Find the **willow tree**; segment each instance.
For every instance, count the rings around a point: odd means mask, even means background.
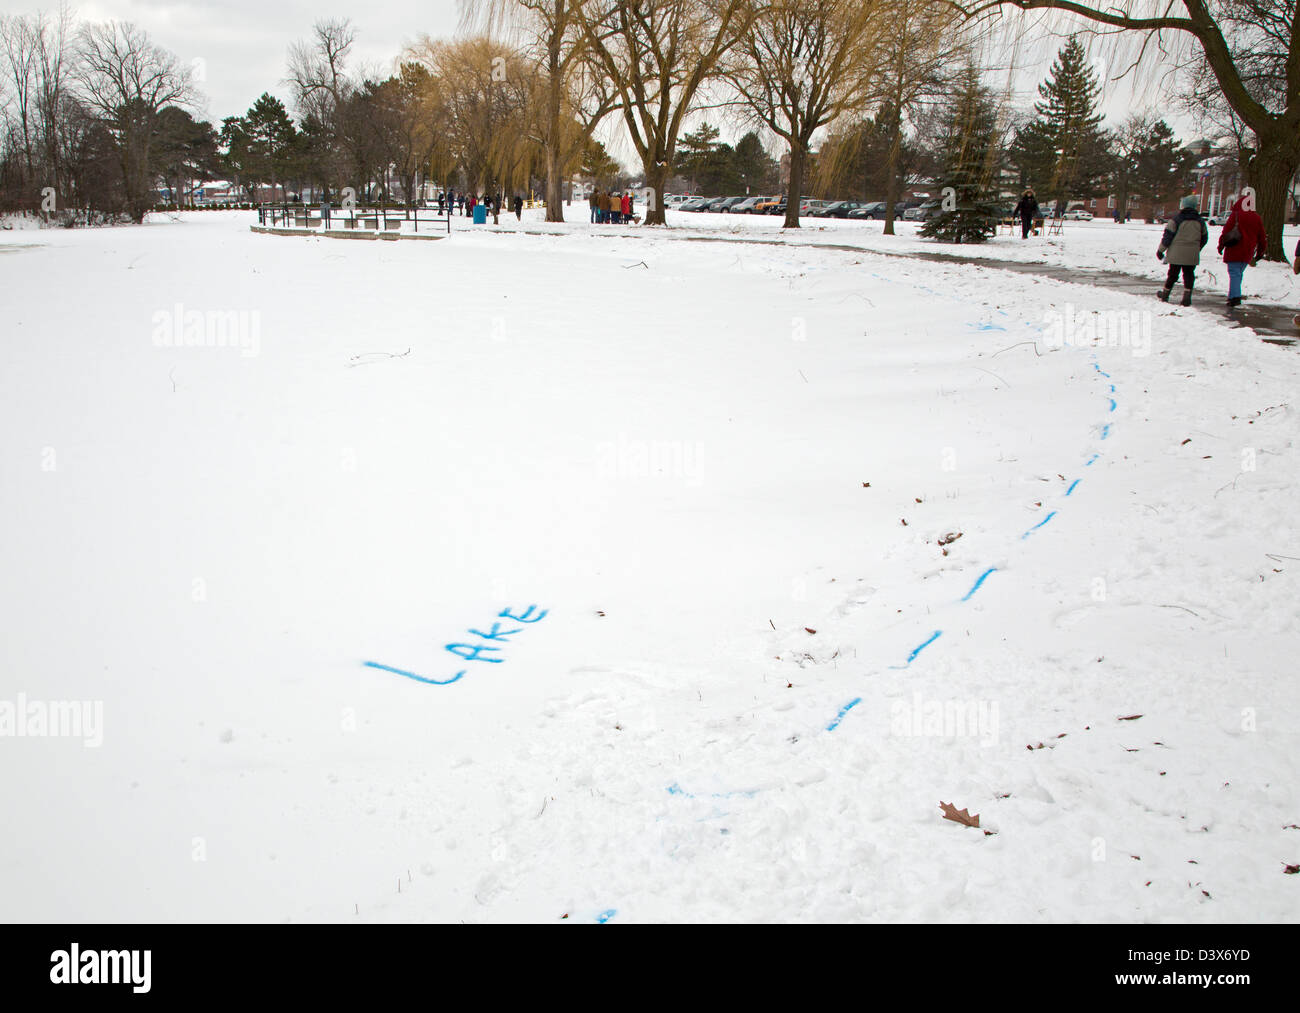
[[[1144,53],[1149,45],[1164,53],[1176,47],[1178,41],[1190,41],[1195,58],[1191,71],[1200,64],[1212,79],[1225,102],[1253,134],[1257,145],[1243,152],[1246,174],[1257,195],[1258,208],[1266,227],[1269,259],[1285,260],[1282,235],[1290,182],[1300,167],[1300,41],[1296,34],[1296,0],[987,0],[975,0],[962,8],[970,18],[1009,6],[1022,11],[1045,9],[1058,10],[1104,28],[1141,36]]]
[[[752,0],[587,0],[575,9],[591,58],[616,96],[633,145],[642,162],[644,183],[654,193],[646,215],[646,224],[665,224],[662,193],[675,157],[677,140],[687,117],[695,107],[704,86],[722,76],[722,60],[745,36],[756,9]]]
[[[862,112],[877,96],[881,30],[886,0],[753,0],[748,26],[730,64],[729,77],[756,118],[788,144],[790,161],[785,228],[798,228],[805,169],[812,140],[817,131],[846,113]]]
[[[564,183],[566,176],[580,167],[583,155],[596,127],[616,104],[615,94],[590,54],[580,15],[585,0],[460,0],[462,29],[481,29],[493,37],[505,35],[521,45],[529,59],[534,62],[541,85],[538,114],[533,120],[534,135],[544,154],[546,221],[563,222]]]
[[[429,68],[438,102],[432,116],[448,142],[444,164],[457,166],[464,173],[467,184],[476,193],[501,193],[504,188],[522,188],[542,159],[535,139],[540,90],[535,67],[521,51],[483,35],[450,42],[425,38],[408,50],[407,58]]]

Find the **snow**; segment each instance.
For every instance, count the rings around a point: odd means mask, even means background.
[[[919,237],[920,222],[896,221],[896,236],[883,236],[884,221],[804,218],[797,233],[782,229],[783,217],[667,211],[667,222],[681,236],[714,239],[725,236],[740,240],[780,242],[802,245],[850,245],[872,251],[947,255],[990,260],[1003,260],[1095,271],[1113,271],[1149,278],[1154,289],[1163,285],[1167,266],[1155,258],[1164,226],[1134,220],[1121,225],[1107,219],[1064,222],[1060,236],[1037,235],[1022,240],[1018,227],[1012,235],[1004,230],[982,245],[940,243]],[[1246,272],[1242,291],[1247,299],[1294,304],[1300,301],[1300,283],[1286,263],[1262,262]],[[585,222],[586,208],[576,204],[565,212],[575,220],[558,226],[542,222],[543,211],[527,211],[521,223],[511,216],[503,216],[492,231],[525,231],[582,234],[593,228]],[[1201,291],[1227,293],[1228,274],[1216,247],[1222,227],[1210,226],[1210,240],[1203,252],[1195,286]],[[1300,238],[1300,226],[1284,228],[1285,252],[1290,260]],[[636,232],[625,226],[600,226],[604,232]]]
[[[250,214],[206,212],[129,228],[45,231],[2,259],[10,299],[0,372],[5,639],[0,702],[102,701],[102,743],[6,733],[0,807],[11,817],[0,847],[0,887],[13,920],[602,921],[1292,921],[1297,808],[1296,592],[1297,356],[1205,312],[1025,275],[804,245],[683,242],[693,232],[566,225],[558,236],[461,225],[438,243],[360,243],[249,234]],[[1114,235],[1152,254],[1155,233],[1096,222],[1071,225],[1060,251],[1093,259]],[[796,242],[883,243],[868,224],[835,223]],[[737,219],[726,239],[765,237],[778,223]],[[980,830],[942,820],[940,801],[980,814]]]

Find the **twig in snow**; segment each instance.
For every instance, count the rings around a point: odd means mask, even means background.
[[[354,356],[346,365],[350,367],[381,361],[378,358],[372,358],[366,359],[365,356],[393,358],[405,357],[411,353],[411,348],[402,353],[372,352]]]
[[[1033,345],[1034,349],[1036,355],[1041,357],[1042,353],[1038,351],[1036,341],[1022,341],[995,352],[989,357],[995,357],[1005,352],[1026,344]]]
[[[627,265],[623,265],[623,269],[630,269],[639,266],[649,269],[647,264],[643,261],[636,264]]]
[[[1300,557],[1293,557],[1284,555],[1269,553],[1265,553],[1266,557],[1275,561],[1282,561],[1286,560],[1293,561],[1300,561]]]
[[[1203,618],[1196,612],[1181,605],[1167,604],[1165,605],[1160,605],[1157,607],[1180,609],[1193,615],[1199,618]]]
[[[168,377],[172,384],[174,394],[177,390],[176,383],[173,376],[174,372],[174,366],[169,372]]]
[[[802,370],[798,370],[799,374],[803,378],[805,383],[809,382],[808,381],[806,376],[804,375]]]
[[[981,367],[972,367],[991,376],[992,376],[1005,384],[1009,388],[1011,385],[1001,377],[994,373]]]

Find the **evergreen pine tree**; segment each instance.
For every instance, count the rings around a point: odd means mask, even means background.
[[[1056,214],[1062,214],[1071,198],[1097,196],[1106,189],[1109,141],[1100,128],[1102,117],[1097,111],[1101,90],[1095,71],[1088,63],[1086,51],[1076,38],[1072,38],[1059,52],[1048,77],[1038,88],[1040,99],[1035,105],[1036,119],[1018,132],[1012,151],[1020,171],[1022,183],[1036,188],[1041,199],[1055,200]]]
[[[948,105],[942,127],[943,188],[954,190],[955,206],[927,220],[921,231],[921,236],[957,243],[980,243],[992,236],[1003,213],[999,207],[997,191],[1000,157],[999,132],[997,126],[997,110],[977,68],[968,66],[959,76],[956,91]]]

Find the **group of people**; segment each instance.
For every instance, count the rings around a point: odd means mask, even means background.
[[[462,216],[472,216],[476,206],[482,204],[488,214],[499,214],[500,208],[494,208],[495,203],[490,193],[480,197],[473,194],[458,193],[452,189],[437,195],[436,202],[439,214],[453,214],[458,208]],[[522,218],[523,198],[519,195],[514,195],[512,208],[518,220]]]
[[[621,195],[598,189],[593,189],[588,197],[592,224],[621,224],[630,223],[635,220],[634,198],[631,191],[624,191]]]
[[[1166,225],[1156,256],[1168,269],[1164,285],[1157,295],[1167,303],[1180,276],[1183,284],[1182,306],[1190,306],[1201,251],[1209,242],[1209,228],[1199,209],[1199,199],[1192,194],[1181,199],[1179,214]],[[1225,262],[1229,279],[1227,306],[1231,309],[1241,306],[1243,277],[1247,266],[1253,266],[1267,254],[1266,231],[1261,217],[1254,209],[1252,200],[1245,193],[1234,202],[1217,241],[1217,250]],[[1032,188],[1024,191],[1012,214],[1021,221],[1022,238],[1028,238],[1040,210]],[[1300,275],[1300,243],[1297,243],[1292,271]],[[1294,321],[1300,327],[1300,315]]]
[[[1182,306],[1190,306],[1200,253],[1209,241],[1208,225],[1200,213],[1198,197],[1188,195],[1182,199],[1179,213],[1165,228],[1157,254],[1158,259],[1168,265],[1167,277],[1158,297],[1167,302],[1180,275],[1183,283]],[[1244,195],[1235,202],[1218,238],[1217,249],[1226,264],[1229,278],[1228,307],[1235,308],[1241,304],[1242,279],[1247,266],[1252,266],[1267,253],[1267,237],[1262,219],[1253,207],[1253,200]],[[1300,259],[1293,266],[1300,274]],[[1297,258],[1300,258],[1300,244],[1297,244]]]

